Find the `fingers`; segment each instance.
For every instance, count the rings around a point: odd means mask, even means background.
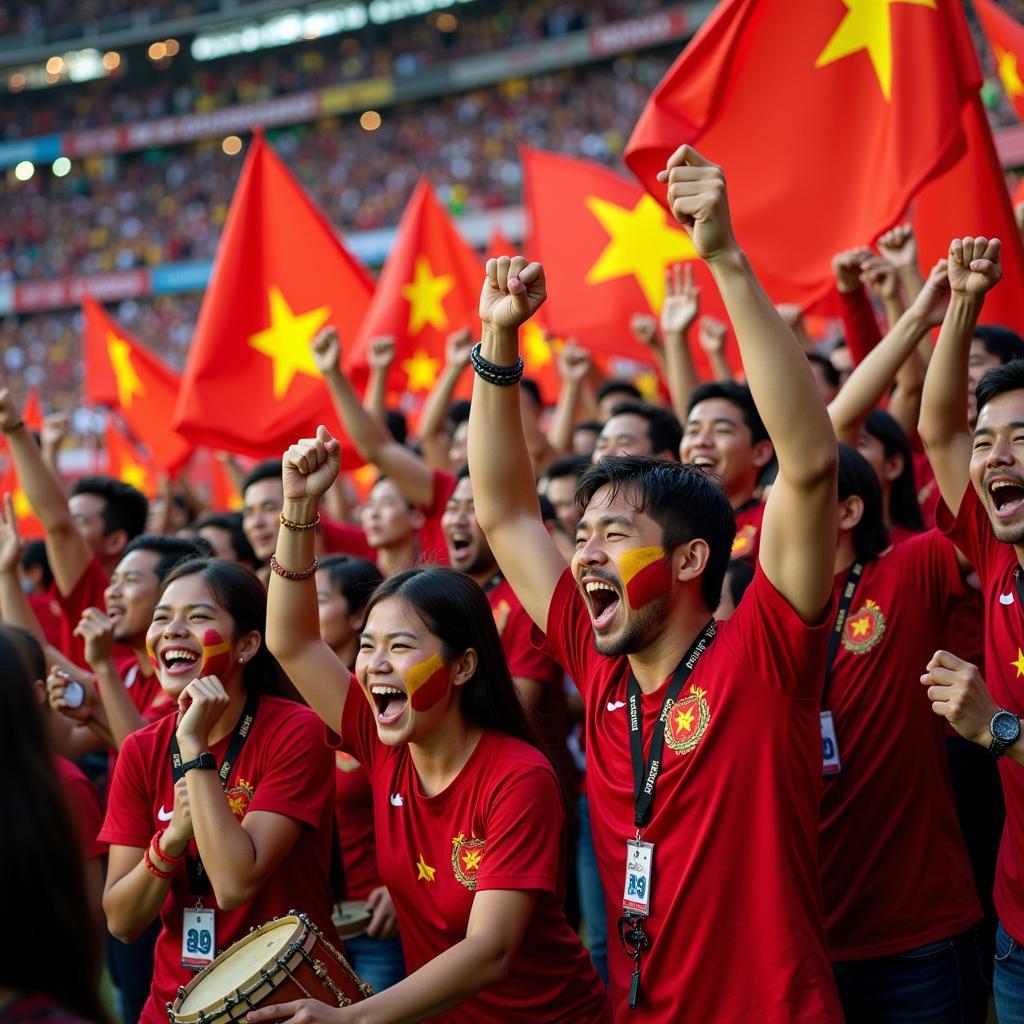
[[[291,1018],[304,1006],[305,999],[283,1004],[275,1004],[259,1008],[247,1013],[246,1020],[255,1024],[262,1021],[286,1020]]]
[[[697,150],[688,145],[681,145],[668,159],[665,170],[658,173],[658,180],[664,183],[669,181],[669,175],[673,170],[685,167],[706,167],[712,165]]]
[[[325,425],[322,424],[317,427],[316,436],[317,440],[323,447],[325,451],[331,453],[340,450],[340,443],[331,433]]]
[[[926,671],[936,668],[944,668],[952,670],[968,670],[974,667],[972,664],[945,650],[940,649],[935,652],[926,667]]]

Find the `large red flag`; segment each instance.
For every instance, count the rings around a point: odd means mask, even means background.
[[[11,493],[15,516],[20,534],[26,540],[45,538],[45,532],[21,486],[13,459],[8,452],[5,457],[6,464],[3,472],[0,476],[0,501],[4,494]]]
[[[400,221],[394,245],[380,274],[375,295],[353,346],[344,349],[346,366],[358,388],[367,380],[369,343],[374,337],[393,336],[396,340],[396,353],[389,377],[390,392],[406,392],[414,412],[434,385],[444,362],[445,340],[450,333],[461,328],[475,328],[484,267],[438,201],[426,177],[418,183]]]
[[[159,482],[159,475],[156,465],[140,451],[126,434],[122,432],[111,417],[107,424],[104,438],[107,461],[107,471],[109,475],[133,486],[150,498],[156,495]]]
[[[789,0],[725,0],[705,23],[653,93],[636,125],[626,152],[626,162],[659,201],[666,202],[666,188],[655,180],[672,151],[687,142],[724,168],[729,185],[731,214],[738,237],[773,300],[808,304],[832,287],[831,256],[840,250],[870,241],[898,220],[920,187],[952,164],[965,150],[959,112],[978,84],[963,75],[974,55],[957,0],[823,0],[795,5]]]
[[[331,225],[260,134],[252,142],[231,204],[185,368],[173,424],[194,442],[258,457],[278,455],[300,436],[310,436],[320,421],[340,432],[327,390],[313,360],[309,344],[322,325],[335,325],[344,349],[351,344],[369,306],[373,288],[369,275],[340,242]],[[345,465],[351,465],[351,452],[345,451]]]
[[[42,428],[44,418],[40,401],[36,390],[32,388],[27,393],[22,409],[22,419],[29,431],[39,432]]]
[[[1024,27],[1016,20],[991,0],[974,0],[975,9],[996,60],[998,74],[1008,97],[1020,118],[1024,120],[1024,45]]]
[[[179,388],[179,375],[117,323],[92,296],[86,295],[83,301],[84,398],[88,402],[118,410],[137,441],[145,445],[153,462],[166,473],[176,473],[187,461],[193,449],[192,443],[170,427]]]

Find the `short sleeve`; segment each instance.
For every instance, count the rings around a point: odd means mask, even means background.
[[[996,540],[987,515],[972,484],[969,483],[955,517],[943,501],[939,503],[936,513],[936,528],[956,545],[974,568],[983,584],[987,583],[987,573],[999,570],[1000,561],[997,556],[1006,547]]]
[[[266,769],[258,780],[247,813],[255,811],[273,812],[290,818],[312,828],[318,827],[322,821],[324,809],[332,800],[334,795],[333,754],[323,741],[321,724],[314,713],[297,705],[296,710],[274,733]]]
[[[561,668],[551,657],[535,647],[531,642],[532,622],[523,608],[516,602],[509,610],[507,619],[501,632],[501,640],[510,673],[514,677],[532,680],[547,686],[560,684],[563,677]]]
[[[451,474],[435,467],[432,472],[432,490],[430,507],[423,510],[428,517],[439,518],[443,513],[447,503],[455,489],[457,482],[456,478]]]
[[[937,616],[947,615],[956,603],[969,595],[961,573],[954,542],[936,530],[930,530],[912,537],[893,550],[900,560],[897,570],[902,581],[913,586],[921,606],[933,609]]]
[[[73,631],[78,626],[83,612],[90,607],[104,608],[104,592],[109,582],[109,576],[93,554],[77,581],[68,593],[64,594],[55,586],[52,590],[63,615],[63,629],[61,649],[64,654],[77,664],[83,666],[87,664],[84,657],[84,640],[74,635]]]
[[[98,838],[104,842],[114,845],[144,848],[148,846],[154,833],[152,796],[147,790],[148,773],[146,763],[135,734],[128,736],[122,745],[115,765],[107,801],[107,812]]]
[[[58,764],[58,774],[61,780],[66,798],[73,816],[81,842],[84,860],[88,860],[103,856],[107,851],[107,845],[98,839],[103,823],[103,815],[98,794],[94,786],[76,766],[70,763],[64,765]]]
[[[355,676],[351,675],[348,693],[343,709],[339,737],[338,748],[354,757],[366,770],[372,777],[375,768],[382,758],[382,745],[377,733],[376,724],[372,708]]]
[[[586,698],[593,673],[591,667],[594,660],[600,657],[594,644],[590,618],[571,571],[568,567],[558,580],[549,605],[546,633],[534,626],[531,632],[531,640],[535,646],[558,662],[575,682],[582,696]]]
[[[519,770],[495,787],[492,805],[488,808],[485,826],[486,844],[477,875],[477,890],[526,889],[555,893],[559,885],[559,838],[563,816],[556,780],[552,769],[539,765],[532,765]]]

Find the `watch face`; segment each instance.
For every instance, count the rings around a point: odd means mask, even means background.
[[[1010,712],[1002,711],[994,716],[991,723],[991,732],[997,739],[1007,742],[1014,742],[1020,734],[1021,727],[1019,718]]]

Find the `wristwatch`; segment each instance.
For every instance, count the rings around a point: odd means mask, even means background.
[[[183,776],[191,770],[196,768],[217,770],[218,766],[216,758],[210,752],[203,752],[195,759],[184,763],[181,770]]]
[[[1000,757],[1021,735],[1021,722],[1019,717],[1012,712],[1005,710],[999,710],[991,719],[989,725],[992,740],[988,748],[991,755],[995,758]]]

